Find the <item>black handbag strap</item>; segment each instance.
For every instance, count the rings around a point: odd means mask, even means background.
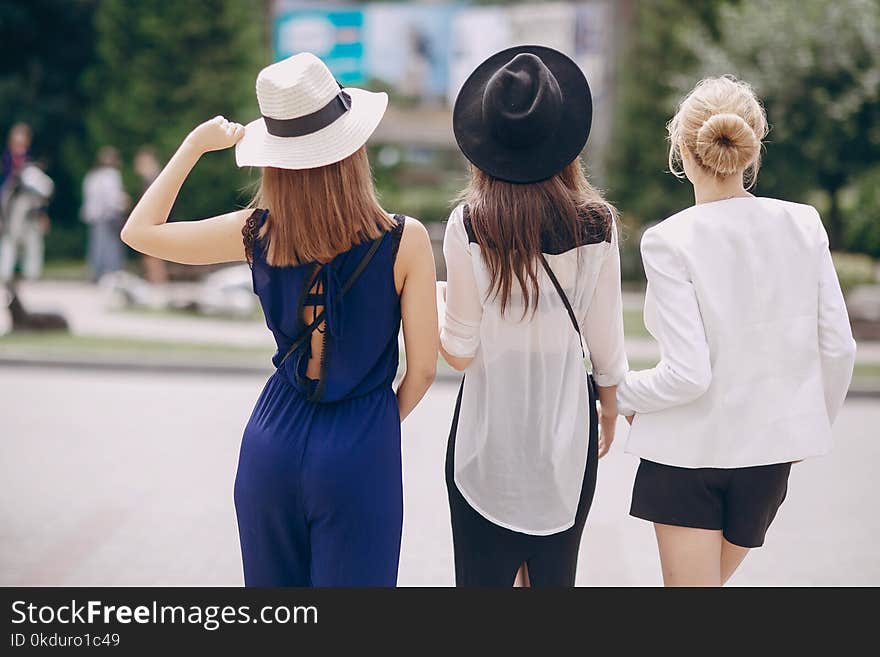
[[[543,253],[539,255],[542,264],[564,305],[569,316],[572,325],[578,337],[582,353],[585,356],[583,347],[582,336],[578,321],[568,298],[554,273],[550,267]]]
[[[569,316],[573,328],[578,336],[579,344],[581,348],[582,358],[586,359],[583,343],[583,339],[577,319],[569,300],[557,278],[548,263],[543,253],[539,254],[542,265],[563,303]],[[598,397],[598,389],[594,378],[590,372],[587,376],[590,391],[594,399]]]
[[[340,291],[340,298],[344,297],[364,271],[372,259],[384,239],[384,234],[374,240],[358,265],[345,281]],[[326,307],[305,327],[294,341],[277,366],[280,369],[287,359],[302,346],[305,342],[321,324],[324,320],[326,315]]]

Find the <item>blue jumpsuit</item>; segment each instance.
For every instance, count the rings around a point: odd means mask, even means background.
[[[405,219],[396,215],[394,227],[383,236],[371,260],[343,297],[341,290],[372,244],[368,241],[338,255],[329,263],[279,267],[268,265],[258,232],[267,214],[257,210],[245,226],[245,243],[250,256],[254,286],[278,349],[272,361],[277,368],[263,389],[244,431],[234,492],[246,586],[396,586],[403,515],[399,411],[392,385],[397,370],[400,304],[394,281],[393,266]],[[303,310],[311,305],[325,307],[324,347],[319,379],[305,376],[310,353],[310,340],[282,363],[285,354],[304,329]],[[309,293],[315,279],[321,282],[321,293]]]

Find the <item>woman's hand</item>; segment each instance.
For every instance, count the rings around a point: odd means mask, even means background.
[[[607,454],[614,440],[616,429],[617,419],[617,415],[609,415],[603,414],[600,406],[599,413],[599,438],[598,457],[601,458]]]
[[[618,414],[618,409],[616,397],[617,385],[613,386],[595,386],[598,394],[597,405],[597,410],[599,418],[599,442],[598,455],[600,459],[608,452],[614,440]]]
[[[201,124],[192,130],[186,138],[184,142],[201,154],[211,151],[226,149],[236,144],[244,135],[244,127],[240,124],[230,122],[222,116],[218,116]]]
[[[231,147],[244,136],[244,127],[218,116],[198,126],[189,134],[134,208],[121,232],[122,241],[141,253],[166,260],[186,264],[210,264],[246,261],[246,256],[241,231],[252,210],[244,209],[198,221],[182,221],[166,223],[172,207],[186,178],[205,152]]]

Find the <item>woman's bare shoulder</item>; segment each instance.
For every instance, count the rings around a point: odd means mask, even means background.
[[[421,253],[426,249],[430,250],[431,246],[429,233],[425,225],[417,219],[406,215],[401,238],[400,251],[400,255],[407,257]]]

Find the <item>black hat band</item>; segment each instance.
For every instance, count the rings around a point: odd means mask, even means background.
[[[351,107],[351,100],[350,95],[341,89],[338,94],[329,102],[317,111],[303,116],[287,119],[277,119],[263,115],[267,132],[271,135],[278,137],[299,137],[314,133],[330,125],[344,115]]]

